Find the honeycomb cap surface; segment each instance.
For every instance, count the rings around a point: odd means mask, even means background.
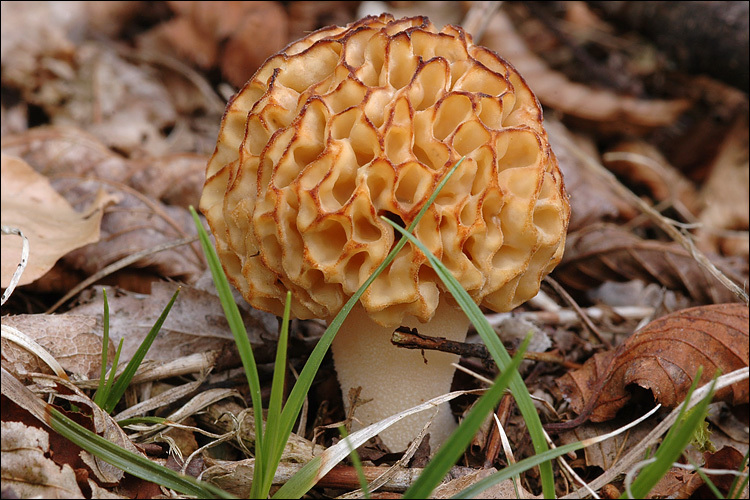
[[[398,19],[385,15],[368,17],[346,26],[319,29],[269,58],[229,103],[224,114],[215,152],[210,160],[200,206],[216,239],[217,251],[229,279],[252,306],[281,316],[287,290],[291,290],[293,317],[331,319],[388,254],[398,239],[381,215],[409,226],[445,174],[461,157],[466,157],[416,228],[415,234],[445,265],[476,302],[498,312],[510,310],[537,294],[540,281],[561,260],[570,208],[558,165],[543,128],[541,106],[515,68],[491,51],[472,42],[471,36],[451,25],[438,31],[426,17]],[[380,325],[397,326],[406,314],[428,322],[446,288],[419,249],[408,243],[359,300],[367,311]]]

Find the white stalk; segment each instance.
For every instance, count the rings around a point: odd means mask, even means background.
[[[362,387],[360,398],[373,400],[355,409],[352,431],[357,430],[433,398],[449,392],[455,369],[451,364],[459,361],[459,355],[440,352],[400,348],[391,344],[391,336],[395,327],[386,328],[374,322],[358,303],[342,325],[332,344],[332,350],[346,411],[349,412],[349,392],[351,388]],[[427,323],[421,323],[414,318],[406,318],[402,326],[416,328],[421,335],[440,337],[455,341],[464,341],[470,322],[462,311],[442,299],[432,320]],[[424,411],[405,418],[379,434],[384,444],[393,452],[403,451],[433,416],[434,412]],[[447,402],[438,406],[438,412],[429,428],[431,449],[433,453],[457,426]]]

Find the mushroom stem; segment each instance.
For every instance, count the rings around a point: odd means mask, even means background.
[[[413,350],[398,348],[391,343],[391,335],[396,327],[384,327],[372,320],[361,305],[357,304],[342,325],[332,344],[334,362],[342,391],[345,408],[348,414],[350,404],[348,395],[351,388],[361,387],[360,400],[371,400],[355,409],[353,430],[359,429],[443,394],[449,392],[455,369],[451,364],[458,361],[459,355],[442,352]],[[441,298],[433,318],[428,323],[420,323],[416,318],[410,317],[404,320],[404,326],[417,329],[420,334],[445,338],[459,342],[465,340],[470,321],[462,311]],[[427,410],[405,418],[380,433],[381,440],[393,452],[403,451],[432,417],[434,412]],[[448,403],[441,404],[429,430],[432,450],[436,450],[455,428],[456,424]]]

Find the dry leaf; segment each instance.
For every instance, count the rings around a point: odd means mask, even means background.
[[[697,475],[693,472],[677,467],[672,467],[657,483],[646,496],[646,498],[690,498],[692,494],[697,487],[694,480]],[[710,497],[697,497],[700,498],[712,498]]]
[[[143,194],[152,198],[157,199],[168,205],[180,206],[187,209],[190,205],[197,206],[202,192],[208,156],[194,153],[184,153],[180,154],[173,154],[136,161],[142,168],[134,168],[128,180],[128,184]]]
[[[133,159],[128,159],[109,148],[93,135],[74,127],[36,127],[16,135],[4,136],[2,142],[3,151],[20,157],[41,173],[51,178],[66,177],[93,178],[112,183],[124,184],[135,189],[144,195],[171,205],[186,207],[198,204],[202,190],[208,156],[194,153],[177,153]]]
[[[704,207],[698,219],[702,225],[696,232],[697,243],[703,250],[741,256],[747,259],[750,249],[750,244],[747,233],[750,222],[750,166],[748,158],[748,124],[746,115],[738,119],[726,137],[712,165],[708,178],[701,188],[699,201]],[[730,230],[738,230],[733,235]]]
[[[83,213],[78,213],[51,186],[48,180],[20,159],[3,154],[1,180],[2,224],[20,229],[29,240],[30,252],[28,264],[18,285],[31,284],[50,270],[59,259],[73,250],[99,240],[103,208],[113,200],[102,191],[95,192],[96,198]],[[2,236],[2,287],[6,288],[20,260],[22,243],[20,237]]]
[[[439,485],[430,495],[430,498],[438,499],[451,498],[463,490],[496,472],[495,468],[481,469]],[[481,499],[506,498],[537,499],[543,498],[543,496],[536,496],[525,490],[521,484],[518,484],[518,497],[515,489],[513,479],[507,479],[494,485],[473,497]]]
[[[610,185],[583,165],[582,161],[568,144],[573,144],[587,152],[590,157],[598,158],[599,154],[593,140],[579,135],[575,135],[558,120],[547,117],[545,121],[545,127],[548,133],[550,143],[557,157],[567,190],[570,194],[571,214],[569,226],[569,233],[589,225],[604,221],[630,220],[638,214],[636,209],[623,200],[621,196],[617,195]]]
[[[0,17],[2,24],[0,50],[3,86],[15,82],[33,86],[48,74],[53,66],[50,62],[54,60],[63,60],[70,57],[74,51],[74,46],[70,39],[70,34],[82,29],[83,2],[70,3],[60,2],[2,2],[0,6]]]
[[[679,244],[643,239],[617,226],[608,224],[596,224],[569,234],[563,259],[554,272],[555,278],[569,290],[583,292],[607,281],[630,281],[636,279],[649,283],[657,283],[668,289],[683,292],[697,304],[707,304],[737,301],[737,297],[710,274]],[[720,270],[737,283],[743,284],[746,280],[717,257],[714,262]]]
[[[658,149],[645,141],[631,139],[620,143],[603,155],[604,165],[630,186],[645,187],[651,198],[657,202],[668,201],[682,210],[687,209],[689,214],[697,214],[697,193],[692,183],[678,170],[668,162]]]
[[[233,345],[234,341],[219,300],[216,295],[183,285],[179,295],[145,359],[157,361],[170,361],[193,353],[217,350]],[[177,289],[177,284],[157,282],[152,286],[152,295],[146,296],[108,289],[108,299],[110,310],[110,337],[116,346],[123,338],[123,347],[119,363],[124,364],[130,359]],[[275,338],[278,330],[278,322],[274,315],[254,310],[247,314],[243,314],[249,338],[255,350],[265,351],[262,338]],[[91,302],[73,308],[70,312],[102,318],[103,304],[101,295],[97,295]],[[256,357],[266,354],[262,352],[255,352]]]
[[[188,195],[196,199],[180,201],[187,204],[195,203],[200,185],[188,186],[196,178],[197,161],[182,161],[180,155],[170,155],[162,160],[127,160],[110,150],[90,135],[73,128],[36,128],[19,135],[3,138],[3,149],[21,156],[32,166],[52,178],[53,186],[74,206],[84,205],[101,189],[117,197],[119,203],[107,209],[101,224],[101,241],[69,254],[56,269],[58,273],[53,280],[43,280],[36,285],[40,291],[66,292],[81,280],[80,273],[89,276],[121,258],[196,234],[194,223],[187,209],[175,206],[167,206],[138,192],[126,184],[132,176],[138,176],[139,184],[149,181],[155,185],[154,192],[169,190],[171,196]],[[189,282],[197,278],[205,267],[196,242],[195,246],[181,246],[144,257],[129,266],[141,270],[129,274],[123,270],[118,277],[118,284],[132,290],[148,292],[152,281],[161,277],[168,277]],[[176,168],[164,167],[173,163],[169,158],[181,164]],[[144,176],[144,169],[156,169],[155,173]],[[63,281],[66,274],[72,274],[72,282]],[[173,181],[182,174],[181,182]]]
[[[52,315],[39,314],[35,315],[16,315],[4,317],[3,324],[15,327],[46,349],[60,364],[65,370],[81,379],[98,378],[101,368],[102,338],[97,332],[102,326],[97,327],[97,319],[91,316],[70,314]],[[2,357],[9,363],[16,367],[8,370],[15,374],[20,374],[21,370],[27,372],[39,371],[35,359],[29,361],[27,352],[3,339],[2,344]],[[110,358],[114,357],[115,347],[111,340],[108,350]]]
[[[205,70],[219,66],[224,77],[235,87],[242,87],[265,59],[285,46],[288,41],[288,24],[285,10],[279,3],[270,1],[250,2],[223,1],[217,2],[192,1],[188,2],[169,2],[170,8],[176,13],[176,17],[157,26],[137,39],[140,48],[168,53],[188,61]]]
[[[66,4],[55,2],[35,2],[26,4],[20,3],[8,8],[4,3],[2,20],[3,46],[2,53],[3,85],[19,91],[25,101],[41,107],[53,124],[73,124],[84,127],[109,145],[131,153],[145,150],[151,152],[165,152],[169,146],[162,133],[164,129],[174,126],[177,115],[171,102],[169,92],[158,78],[147,67],[127,61],[109,44],[98,42],[85,42],[76,44],[88,27],[89,16],[84,2]]]
[[[629,338],[614,351],[597,354],[587,361],[581,369],[566,374],[555,382],[568,398],[574,411],[581,414],[589,403],[595,404],[589,419],[595,422],[610,420],[632,398],[627,386],[633,383],[652,391],[656,401],[671,409],[682,402],[700,365],[704,367],[700,386],[710,381],[718,368],[725,374],[748,365],[748,307],[743,304],[718,304],[681,310],[653,321]],[[732,405],[747,403],[750,391],[746,381],[718,391],[714,398]]]
[[[61,413],[116,445],[130,452],[143,456],[120,426],[112,418],[71,382],[55,376],[38,374],[33,376],[35,390],[45,395],[51,395],[66,400],[77,407],[77,411],[69,411],[59,407],[55,407]],[[68,464],[75,470],[88,468],[96,477],[98,481],[110,484],[119,482],[124,476],[124,471],[83,450],[54,432],[51,439],[56,440],[57,446],[53,447],[54,454],[52,458],[59,464]],[[22,412],[21,418],[33,416],[46,426],[50,425],[50,404],[43,401],[40,397],[18,381],[13,375],[3,369],[2,378],[2,394],[9,399],[8,409],[14,413]]]
[[[747,464],[743,459],[743,453],[732,447],[725,446],[716,452],[711,454],[705,454],[705,468],[739,471],[741,464],[745,463],[745,469],[741,472],[748,473]],[[714,484],[725,496],[730,494],[730,490],[736,478],[733,474],[724,474],[722,475],[714,475],[710,477]],[[712,492],[699,475],[695,472],[696,479],[701,485],[696,493],[696,498],[710,498]],[[735,492],[740,495],[736,498],[748,498],[748,487],[746,482],[744,490]]]
[[[549,68],[547,64],[529,49],[525,42],[519,35],[507,15],[499,10],[491,20],[481,40],[482,44],[495,51],[518,69],[543,104],[576,118],[595,123],[599,132],[606,129],[634,133],[638,133],[673,124],[677,119],[690,105],[687,100],[646,100],[618,94],[606,89],[595,89],[586,85],[570,81],[566,76]]]
[[[3,498],[8,497],[6,491],[11,491],[19,498],[59,498],[63,499],[84,498],[76,480],[76,474],[69,464],[59,466],[47,456],[50,452],[49,434],[44,430],[28,426],[20,422],[4,420],[1,424],[2,448],[2,480]]]

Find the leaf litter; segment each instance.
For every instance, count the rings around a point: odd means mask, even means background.
[[[128,430],[117,437],[124,444],[136,437],[154,460],[176,464],[196,451],[200,433],[219,432],[217,444],[201,450],[190,466],[209,468],[215,481],[239,482],[254,440],[245,404],[233,394],[247,395],[223,312],[210,286],[200,286],[205,264],[196,246],[185,245],[144,256],[113,273],[108,268],[132,255],[195,235],[187,207],[198,203],[206,161],[213,149],[224,102],[274,47],[331,22],[344,23],[357,17],[354,3],[267,2],[222,10],[211,4],[169,2],[147,11],[138,2],[9,4],[3,1],[2,87],[3,225],[9,203],[24,198],[7,189],[5,154],[27,163],[52,191],[45,199],[59,198],[79,213],[98,206],[97,239],[66,232],[79,250],[55,245],[43,268],[36,267],[41,245],[33,241],[26,279],[3,308],[3,326],[15,326],[59,361],[75,383],[35,374],[46,369],[29,351],[3,340],[3,486],[22,496],[54,496],[44,483],[8,483],[4,459],[15,455],[10,437],[30,436],[28,460],[59,475],[68,497],[133,496],[137,487],[107,475],[94,460],[49,463],[48,452],[66,458],[56,438],[45,449],[42,427],[31,427],[20,406],[6,413],[6,377],[17,377],[40,394],[55,395],[89,414],[102,435],[113,422],[88,400],[101,364],[102,286],[108,285],[112,341],[124,340],[121,367],[129,358],[180,281],[182,293],[118,411],[122,415],[175,416],[187,424],[178,431],[195,438],[170,441],[179,429]],[[630,392],[638,382],[654,392],[654,398],[673,407],[698,365],[720,365],[725,372],[747,365],[747,306],[668,232],[639,206],[581,160],[582,152],[667,216],[659,222],[683,228],[727,279],[745,289],[748,277],[747,93],[728,91],[724,83],[705,76],[666,73],[658,58],[643,57],[660,49],[616,27],[585,4],[564,6],[550,18],[523,6],[507,6],[483,17],[477,8],[429,2],[418,8],[435,19],[470,24],[484,31],[483,42],[509,59],[525,77],[545,107],[548,131],[566,179],[573,211],[565,259],[553,275],[580,305],[573,316],[585,315],[618,346],[605,353],[579,321],[561,320],[572,305],[553,294],[553,309],[533,301],[514,312],[535,323],[534,327],[571,366],[585,363],[580,371],[535,361],[526,377],[530,390],[548,401],[547,419],[582,411],[599,381],[606,380],[593,415],[600,419],[560,433],[561,442],[597,436],[628,421],[642,392]],[[345,418],[331,366],[325,365],[309,396],[303,428],[292,436],[279,471],[282,483],[307,460],[334,445],[339,435],[327,428]],[[622,487],[609,473],[622,469],[630,451],[654,441],[649,420],[626,435],[598,444],[570,465],[595,486]],[[747,404],[747,380],[729,388],[710,421],[716,434],[731,435],[724,450],[740,449],[747,438],[747,419],[726,416]],[[266,385],[272,376],[262,368],[273,360],[278,320],[241,305]],[[507,460],[489,452],[490,433],[478,435],[454,476],[471,485],[484,464],[501,469]],[[290,369],[299,369],[323,327],[316,321],[293,322]],[[350,464],[335,466],[315,493],[334,496],[359,487]],[[504,425],[516,460],[532,453],[512,404]],[[698,491],[695,473],[676,470],[667,475],[659,492]],[[368,477],[398,458],[384,453],[374,442],[361,448]],[[40,314],[87,277],[100,280],[52,315]],[[610,58],[596,69],[596,83],[577,81],[581,68],[597,62],[579,57],[581,48]],[[5,251],[12,237],[3,236],[3,285],[18,263],[19,250]],[[403,492],[413,480],[405,467],[386,489]],[[531,471],[523,475],[521,489],[530,496],[538,492],[538,481]],[[461,364],[491,378],[495,374],[466,355]],[[460,374],[453,383],[463,390],[481,387],[480,382]],[[561,472],[559,495],[579,487]],[[257,15],[273,37],[257,37]],[[732,450],[698,457],[707,464]],[[453,409],[458,413],[471,404],[464,395]],[[688,335],[705,340],[691,346],[682,341]],[[236,47],[232,61],[221,48]],[[238,434],[244,445],[228,446]],[[391,6],[394,15],[410,6]],[[363,2],[359,12],[378,7]],[[580,38],[565,37],[573,29]]]

